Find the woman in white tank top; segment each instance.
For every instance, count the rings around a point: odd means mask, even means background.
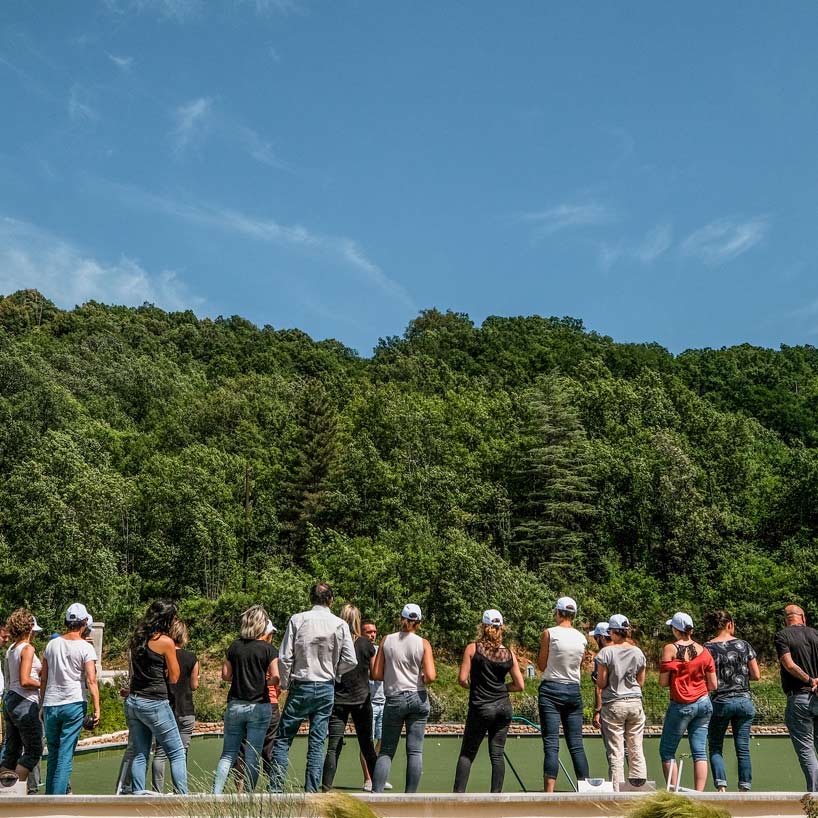
[[[559,728],[561,723],[577,779],[585,779],[590,775],[582,739],[583,705],[580,686],[580,672],[588,641],[583,633],[572,626],[577,610],[577,603],[571,597],[561,597],[556,604],[554,612],[557,626],[545,629],[542,633],[537,663],[542,675],[538,698],[540,721],[544,751],[544,787],[546,792],[553,792],[559,769]]]
[[[425,729],[430,707],[425,684],[435,681],[436,671],[431,646],[427,640],[417,635],[422,616],[420,607],[410,602],[401,610],[400,631],[384,637],[375,658],[372,673],[372,680],[383,680],[386,702],[384,707],[381,748],[373,775],[373,792],[383,792],[404,724],[405,725],[407,762],[405,792],[416,792],[422,772],[422,752]]]
[[[8,674],[3,700],[6,728],[6,738],[0,772],[14,771],[20,780],[26,780],[33,769],[41,760],[43,749],[42,725],[39,714],[40,673],[41,663],[31,642],[34,633],[42,630],[29,610],[22,608],[14,611],[6,623],[12,644],[6,655]]]

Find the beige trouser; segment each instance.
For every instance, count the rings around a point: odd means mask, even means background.
[[[625,750],[627,746],[629,778],[644,779],[648,776],[643,749],[643,736],[645,724],[645,715],[641,698],[626,698],[603,704],[600,716],[602,732],[608,760],[610,777],[615,789],[618,790],[620,782],[624,781]]]

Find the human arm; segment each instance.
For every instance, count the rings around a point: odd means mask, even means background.
[[[336,677],[336,681],[340,679],[344,674],[356,668],[358,664],[358,660],[355,648],[355,643],[351,635],[349,627],[346,622],[341,622],[338,637],[340,640],[340,651],[335,670]]]
[[[100,706],[99,691],[96,670],[96,663],[94,659],[90,659],[84,663],[84,669],[87,688],[91,696],[94,712],[94,726],[98,725],[100,718]]]
[[[524,690],[525,684],[516,654],[511,650],[512,662],[512,666],[510,673],[512,681],[506,685],[509,692],[518,692]]]
[[[373,658],[371,666],[371,679],[374,681],[382,681],[384,677],[384,646],[388,637],[386,637],[382,640],[377,652]]]
[[[661,687],[670,687],[671,669],[667,666],[673,659],[675,655],[675,649],[673,644],[666,644],[663,649],[662,660],[659,673],[658,682]]]
[[[537,667],[540,672],[545,671],[548,663],[550,644],[550,634],[548,629],[544,629],[541,636],[537,660]]]
[[[294,660],[294,650],[295,626],[292,616],[287,624],[278,653],[278,664],[280,679],[279,683],[282,690],[287,690],[289,683],[289,676]]]
[[[48,663],[45,655],[42,660],[42,665],[40,671],[40,686],[39,703],[42,713],[42,704],[47,684],[48,676]]]
[[[149,649],[160,655],[165,659],[167,680],[169,684],[175,684],[179,681],[180,675],[180,669],[176,652],[176,646],[173,640],[168,636],[164,634],[160,634],[149,641]]]
[[[273,659],[268,668],[266,676],[268,684],[273,685],[278,685],[280,681],[279,662],[278,658]]]
[[[468,689],[470,685],[469,681],[472,657],[473,657],[475,650],[475,643],[471,643],[466,646],[464,651],[460,667],[458,679],[458,684],[462,687]]]
[[[231,682],[233,677],[233,669],[232,664],[229,659],[226,658],[223,663],[221,670],[221,677],[222,681]]]
[[[423,639],[423,647],[422,670],[424,682],[427,684],[432,683],[436,680],[436,669],[431,646],[427,639]]]
[[[748,663],[748,667],[749,679],[752,681],[758,681],[761,679],[761,675],[760,670],[757,659],[753,657]]]
[[[199,683],[199,675],[200,667],[197,659],[191,671],[190,682],[190,689],[194,691],[198,689]]]
[[[21,658],[19,674],[20,685],[25,688],[30,689],[40,689],[40,681],[31,676],[33,661],[35,650],[32,644],[28,643],[21,649]]]

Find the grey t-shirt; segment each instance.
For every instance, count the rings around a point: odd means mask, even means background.
[[[603,704],[626,698],[641,698],[642,690],[637,681],[637,675],[646,665],[646,659],[640,648],[626,643],[618,646],[610,645],[603,648],[596,656],[597,663],[608,668],[608,684],[602,691],[602,700]]]

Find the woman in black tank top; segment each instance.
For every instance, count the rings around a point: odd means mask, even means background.
[[[168,698],[168,684],[177,684],[180,674],[175,644],[168,634],[176,618],[176,606],[168,600],[160,600],[153,603],[135,630],[130,643],[131,673],[130,693],[124,705],[129,731],[129,743],[133,752],[131,771],[132,791],[137,793],[145,790],[148,757],[154,740],[164,751],[170,763],[174,790],[181,794],[188,794],[186,758],[179,732]]]
[[[454,784],[454,792],[465,792],[472,763],[484,738],[488,734],[492,773],[491,793],[501,792],[505,773],[504,748],[512,714],[509,693],[524,690],[524,682],[516,656],[503,643],[504,626],[502,614],[492,609],[484,612],[476,641],[466,647],[461,665],[458,683],[470,690],[468,714]],[[505,682],[510,674],[511,682]]]

